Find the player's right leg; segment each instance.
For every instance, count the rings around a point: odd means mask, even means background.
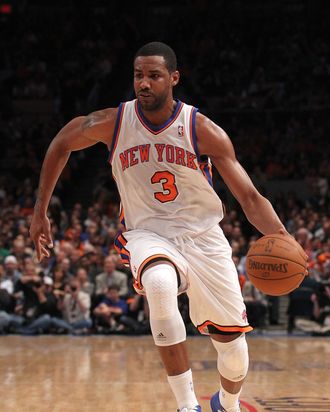
[[[174,245],[165,239],[151,232],[143,230],[133,230],[123,234],[122,237],[125,254],[129,256],[130,264],[135,281],[135,287],[138,293],[146,294],[150,312],[149,317],[153,337],[156,345],[159,349],[160,355],[168,376],[168,381],[177,401],[179,412],[200,412],[201,408],[198,404],[194,390],[191,370],[189,364],[186,347],[186,329],[178,308],[177,294],[186,290],[187,286],[187,281],[184,276],[187,272],[188,263],[178,251]]]
[[[195,395],[193,384],[192,375],[188,360],[186,345],[186,329],[178,308],[177,298],[178,288],[178,276],[175,268],[168,260],[154,262],[148,265],[144,270],[141,281],[149,303],[151,330],[155,343],[158,347],[160,355],[168,376],[168,381],[177,401],[178,407],[178,411],[192,412],[201,410]]]

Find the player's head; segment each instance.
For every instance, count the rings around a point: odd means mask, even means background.
[[[179,82],[179,73],[177,70],[177,61],[176,56],[172,48],[165,44],[160,42],[151,42],[141,47],[134,56],[134,87],[136,95],[143,109],[149,111],[153,111],[158,110],[164,106],[168,99],[172,99],[172,88]]]
[[[142,56],[162,56],[164,60],[165,65],[169,73],[171,73],[177,70],[177,60],[176,55],[173,49],[169,46],[164,43],[160,42],[150,42],[141,47],[135,54],[134,61],[135,61],[137,57]]]

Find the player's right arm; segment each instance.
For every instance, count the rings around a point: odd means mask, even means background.
[[[71,152],[87,148],[94,145],[99,142],[102,142],[110,148],[118,109],[107,109],[91,113],[87,116],[80,116],[75,118],[66,124],[59,132],[52,141],[46,153],[43,163],[40,176],[37,197],[31,224],[30,229],[30,235],[35,245],[37,255],[39,262],[44,256],[49,258],[49,252],[46,247],[52,247],[52,239],[49,219],[47,217],[47,211],[50,199],[56,184],[70,156]]]

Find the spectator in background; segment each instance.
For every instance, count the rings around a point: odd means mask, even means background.
[[[94,310],[94,312],[96,327],[100,326],[104,326],[110,328],[110,331],[120,331],[124,330],[125,321],[124,316],[128,311],[128,305],[124,299],[120,298],[119,293],[119,288],[114,285],[108,287],[108,289],[104,297],[96,307]]]
[[[297,319],[296,323],[296,327],[306,332],[310,332],[314,335],[319,336],[330,336],[330,282],[326,282],[328,283],[319,284],[318,289],[315,293],[311,295],[311,300],[313,304],[313,313],[314,321],[302,319]]]
[[[310,264],[310,276],[311,276],[318,282],[325,282],[329,279],[330,281],[330,252],[320,252],[322,253],[318,253],[315,259],[311,259]]]
[[[12,328],[16,329],[24,323],[24,317],[14,314],[15,303],[15,299],[12,293],[12,283],[9,284],[8,281],[2,281],[5,275],[4,268],[0,263],[0,334],[6,333]]]
[[[6,289],[10,295],[13,294],[17,281],[19,280],[22,274],[21,273],[18,269],[18,263],[16,257],[12,255],[10,255],[5,258],[4,263],[4,273],[1,279],[1,283],[0,286],[2,289]]]
[[[18,328],[18,332],[24,335],[34,335],[42,333],[47,333],[53,330],[57,330],[63,327],[61,318],[61,314],[58,308],[58,300],[53,290],[53,281],[49,276],[45,276],[40,284],[34,288],[38,298],[38,304],[36,310],[35,319],[28,325],[19,329]]]
[[[20,235],[14,240],[12,250],[12,255],[14,255],[18,261],[25,261],[23,260],[27,257],[31,257],[32,253],[32,249],[30,254],[26,249],[25,240],[22,235]]]
[[[53,289],[54,293],[57,297],[58,298],[64,298],[68,284],[69,279],[66,278],[64,272],[60,266],[56,266],[53,271],[52,273],[53,285]]]
[[[330,239],[330,218],[328,217],[327,217],[323,219],[322,225],[315,233],[315,237],[319,239],[323,242],[328,241],[326,240]]]
[[[63,272],[63,276],[65,280],[71,279],[73,277],[73,273],[71,271],[71,263],[69,258],[67,257],[66,257],[59,263],[59,267]]]
[[[139,329],[141,333],[150,333],[149,313],[149,309],[148,302],[145,295],[140,295],[135,292],[127,301],[128,305],[128,316],[136,320],[139,324]],[[191,323],[190,318],[189,321]]]
[[[233,255],[232,258],[233,261],[235,265],[237,272],[238,277],[241,290],[242,290],[246,280],[246,275],[241,272],[239,268],[240,259],[237,255]]]
[[[303,318],[308,320],[312,320],[313,316],[313,304],[312,297],[315,293],[318,286],[318,282],[314,278],[310,276],[306,276],[303,280],[299,287],[293,291],[289,294],[288,317],[288,322],[287,329],[289,334],[293,333],[298,318]]]
[[[300,227],[295,233],[295,238],[309,256],[310,256],[312,248],[312,243],[311,241],[313,236],[312,235],[307,228],[303,227]],[[305,223],[303,220],[302,222],[303,226]]]
[[[73,248],[70,254],[70,259],[71,265],[70,270],[73,274],[76,273],[77,269],[80,265],[80,260],[83,254],[82,251],[83,250],[77,249],[73,247]],[[72,245],[69,240],[68,243],[69,243],[71,247]]]
[[[103,253],[101,252],[91,252],[87,255],[89,255],[89,260],[88,273],[89,279],[94,285],[96,281],[96,276],[102,272],[103,262]]]
[[[110,255],[105,258],[104,263],[104,271],[100,274],[96,276],[96,295],[100,295],[105,294],[109,286],[114,286],[118,287],[118,292],[120,297],[126,297],[128,293],[128,280],[126,274],[117,270],[116,269],[116,264],[118,259],[118,255]]]
[[[244,283],[242,290],[243,299],[246,306],[247,315],[250,323],[252,327],[260,328],[264,328],[266,324],[267,304],[267,300],[263,294],[257,289],[253,286],[251,282],[247,279]]]
[[[21,303],[19,300],[16,310],[20,312],[25,318],[28,323],[32,322],[35,318],[37,309],[39,302],[37,291],[41,284],[42,279],[37,273],[35,265],[30,262],[25,265],[21,278],[17,282],[15,290],[15,295],[18,299],[22,298]]]
[[[79,281],[80,285],[80,290],[86,293],[91,297],[93,296],[94,290],[94,285],[89,281],[88,274],[86,269],[82,267],[79,267],[77,270],[75,278]]]
[[[131,281],[133,284],[134,279],[132,275],[132,273],[130,267],[124,263],[118,254],[118,252],[114,249],[110,251],[110,255],[114,255],[116,258],[116,268],[118,271],[123,273],[126,274],[128,281],[129,293],[130,295],[130,291],[131,291],[135,293],[135,290],[131,284],[130,286]]]
[[[268,308],[269,324],[272,325],[279,325],[279,318],[280,300],[278,296],[267,296]]]
[[[312,295],[311,299],[314,305],[313,312],[314,317],[317,322],[322,326],[329,327],[330,332],[330,282],[325,282],[327,283],[320,284],[318,289],[316,293]]]
[[[80,331],[86,334],[92,325],[90,314],[91,300],[89,295],[81,290],[80,282],[76,279],[72,279],[69,284],[69,290],[66,294],[63,300],[60,304],[60,308],[62,312],[63,318],[67,323],[66,328],[71,332]]]
[[[246,253],[242,256],[237,265],[237,270],[240,276],[240,284],[243,280],[241,276],[243,276],[247,277],[246,266],[246,254],[250,247],[256,242],[257,238],[256,236],[251,236],[248,242],[248,247],[247,245]],[[241,288],[243,285],[241,284]]]

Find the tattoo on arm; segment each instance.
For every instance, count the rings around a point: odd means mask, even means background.
[[[93,112],[86,116],[86,117],[83,123],[82,124],[82,130],[85,130],[94,126],[102,123],[107,119],[107,115],[106,111],[102,110],[100,111]]]

